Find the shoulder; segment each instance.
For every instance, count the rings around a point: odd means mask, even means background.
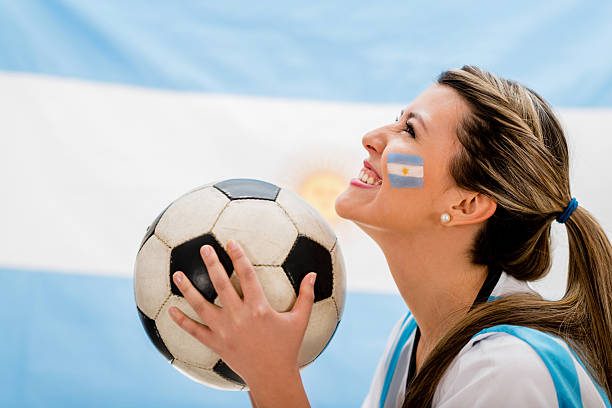
[[[574,354],[564,341],[554,336],[531,328],[508,325],[500,325],[481,331],[470,340],[453,361],[442,378],[434,398],[434,406],[447,408],[467,404],[473,407],[555,406],[580,407],[584,406],[605,407],[604,398],[581,365]]]
[[[492,333],[479,339],[473,339],[465,346],[447,369],[438,386],[434,400],[434,406],[444,407],[463,406],[481,407],[494,405],[500,407],[509,406],[549,406],[556,400],[555,387],[545,364],[528,344],[516,337],[505,333]]]

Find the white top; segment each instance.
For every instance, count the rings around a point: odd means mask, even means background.
[[[431,408],[484,407],[611,407],[604,391],[593,381],[573,352],[564,341],[559,338],[540,331],[520,326],[500,325],[479,332],[463,347],[443,375],[434,395]],[[409,311],[394,327],[373,378],[370,389],[361,408],[394,408],[402,406],[405,395],[406,381],[416,328],[416,322]],[[536,292],[524,281],[519,281],[503,271],[488,300],[514,292]]]

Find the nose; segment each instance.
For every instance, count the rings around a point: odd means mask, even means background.
[[[386,135],[384,131],[384,127],[380,127],[369,132],[365,134],[362,138],[362,144],[370,154],[382,154],[387,141],[386,140]]]

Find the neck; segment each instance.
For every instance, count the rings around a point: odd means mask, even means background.
[[[421,333],[419,348],[423,347],[425,356],[454,324],[468,312],[487,276],[487,266],[471,264],[467,253],[477,231],[474,225],[468,226],[442,227],[435,230],[430,230],[425,233],[413,232],[401,234],[387,231],[371,231],[363,228],[380,246],[385,256],[391,273],[402,297],[409,308],[417,323]]]

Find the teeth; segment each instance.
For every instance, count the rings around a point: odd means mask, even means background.
[[[382,184],[382,180],[379,180],[379,181],[375,183],[373,177],[368,175],[367,173],[362,170],[359,174],[359,179],[363,182],[372,185],[380,185]]]

